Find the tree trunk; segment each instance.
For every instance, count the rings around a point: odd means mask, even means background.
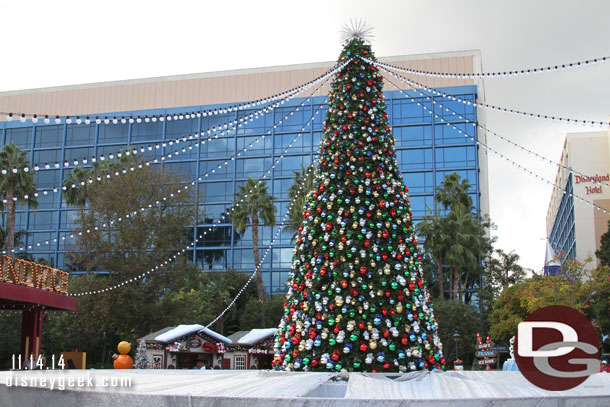
[[[6,206],[7,210],[7,215],[6,232],[7,236],[6,247],[6,251],[8,256],[14,256],[14,253],[10,252],[14,249],[15,227],[15,202],[13,201],[14,193],[14,179],[10,176],[7,183],[6,196],[7,202]]]
[[[452,269],[450,269],[449,272],[449,300],[453,300],[453,278],[454,274]]]
[[[264,293],[262,277],[260,269],[259,249],[258,244],[258,230],[259,222],[257,216],[253,216],[252,221],[252,227],[253,247],[255,267],[256,272],[257,284],[258,297],[261,313],[261,328],[266,328],[265,314],[264,309]]]
[[[467,303],[466,298],[466,289],[468,282],[470,270],[469,269],[466,273],[464,280],[460,280],[460,299],[461,299],[463,303]]]
[[[459,299],[458,296],[458,289],[460,282],[460,268],[459,266],[455,266],[453,270],[453,285],[452,289],[453,293],[453,299],[457,301]]]
[[[437,261],[438,263],[438,270],[439,290],[439,298],[444,299],[444,280],[442,259],[439,258]]]

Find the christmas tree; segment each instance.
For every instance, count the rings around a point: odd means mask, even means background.
[[[146,349],[146,345],[144,340],[141,340],[138,346],[135,358],[136,358],[135,364],[135,368],[138,369],[145,369],[147,368],[148,360]]]
[[[292,371],[338,371],[403,372],[422,369],[444,369],[444,359],[428,291],[423,278],[420,253],[414,231],[407,187],[403,183],[396,159],[395,148],[382,91],[383,79],[376,67],[365,60],[376,61],[370,46],[356,32],[345,44],[338,62],[348,62],[336,75],[331,87],[314,188],[308,195],[294,253],[292,271],[282,319],[275,342],[274,369]]]

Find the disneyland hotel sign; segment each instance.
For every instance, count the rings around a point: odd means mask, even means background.
[[[595,183],[606,182],[610,181],[610,173],[605,174],[607,175],[602,175],[596,174],[592,176],[580,175],[575,175],[575,184],[586,183]],[[592,194],[602,194],[602,189],[601,185],[599,186],[585,186],[586,192],[587,195]]]

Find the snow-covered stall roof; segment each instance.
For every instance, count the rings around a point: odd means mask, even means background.
[[[270,337],[275,335],[277,332],[277,328],[267,328],[265,329],[253,329],[248,333],[239,339],[238,344],[243,345],[253,345]]]
[[[153,340],[166,343],[171,342],[177,339],[194,333],[201,332],[213,338],[226,344],[230,344],[233,342],[224,336],[217,333],[199,324],[193,324],[189,325],[180,325],[162,334],[155,337]]]
[[[230,339],[207,328],[203,327],[199,331],[217,340],[225,343],[226,344],[231,344],[232,342]]]
[[[178,338],[191,334],[205,328],[201,325],[197,324],[193,324],[191,325],[180,325],[162,334],[155,337],[155,340],[161,342],[170,342]]]
[[[138,339],[138,342],[142,340],[149,341],[156,341],[156,337],[169,331],[175,328],[174,326],[169,326],[171,327],[166,327],[162,329],[146,335]]]

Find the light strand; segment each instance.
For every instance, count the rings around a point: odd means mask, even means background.
[[[191,248],[195,248],[198,241],[204,237],[207,233],[212,231],[214,225],[211,227],[207,226],[208,230],[203,232],[196,241],[190,244],[185,248],[169,258],[166,261],[135,277],[125,280],[121,283],[102,289],[73,294],[70,296],[78,296],[99,294],[119,288],[125,285],[143,278],[163,266],[168,264],[178,256]],[[293,199],[286,208],[286,213],[278,230],[259,263],[259,268],[263,263],[268,253],[271,249],[283,226],[290,213],[290,209],[295,201]],[[256,269],[233,300],[221,314],[214,320],[208,326],[213,324],[219,318],[226,313],[245,289],[252,279],[256,272]],[[291,141],[280,156],[268,170],[263,178],[266,177],[283,157],[283,156],[302,133],[300,131]],[[236,208],[232,207],[214,223],[220,225],[225,218],[229,217],[231,212]],[[264,179],[260,179],[254,188],[262,183]],[[304,183],[298,187],[299,192],[304,187]],[[314,121],[313,115],[308,123]],[[320,109],[324,106],[321,104]],[[248,192],[253,192],[253,189]],[[319,112],[317,110],[315,114]]]
[[[564,171],[569,171],[577,176],[588,177],[586,174],[568,167],[545,156],[529,149],[499,134],[488,129],[484,126],[477,122],[478,127],[485,132],[499,138],[509,144],[531,154],[545,162],[553,165]],[[406,85],[411,87],[415,90],[419,87],[436,95],[440,95],[447,98],[451,98],[452,95],[437,91],[403,77],[382,67],[383,70],[398,79]],[[437,104],[448,112],[460,119],[465,119],[462,115],[445,106],[440,102],[432,101],[433,104]],[[610,184],[605,183],[600,180],[592,180],[592,184],[599,184],[610,188]],[[426,97],[427,100],[431,100],[429,95],[427,96],[420,92],[421,95]],[[477,105],[474,102],[473,105]]]
[[[326,98],[302,128],[300,132],[295,136],[270,167],[266,171],[259,183],[271,173],[277,164],[281,161],[288,150],[296,140],[315,119],[315,117],[324,106]],[[147,206],[149,207],[143,207],[138,211],[134,211],[126,215],[125,219],[135,216],[140,212],[152,207],[152,203]],[[54,238],[43,241],[45,245],[58,242],[58,238]],[[68,237],[73,238],[84,235],[82,231],[80,231],[75,234],[71,233]],[[38,247],[42,246],[42,241],[31,245],[27,245],[27,250],[32,249],[34,245]],[[26,251],[26,246],[12,249],[12,253],[19,251]],[[110,221],[108,225],[105,223],[100,227],[105,228],[109,225],[113,225],[116,221]],[[301,106],[308,102],[313,95],[313,94],[302,103]],[[204,175],[212,174],[216,169],[213,169]],[[66,236],[61,236],[59,240],[66,240]],[[97,225],[92,231],[96,231],[100,229]],[[178,194],[184,191],[178,189],[175,193]],[[92,229],[87,229],[85,233],[91,233]],[[244,196],[246,197],[253,191],[251,190]],[[184,190],[188,190],[188,185],[184,186]],[[119,222],[124,219],[120,216],[118,219]],[[321,87],[312,92],[315,94]],[[189,184],[195,185],[195,180]],[[168,197],[163,197],[162,200],[165,201]],[[160,203],[160,201],[156,201],[156,205]],[[6,254],[6,250],[1,253]],[[254,142],[248,146],[251,147]],[[173,197],[174,193],[169,196]],[[227,165],[226,161],[223,165]],[[198,179],[201,180],[203,176]]]
[[[412,81],[415,84],[420,87],[430,91],[434,94],[442,96],[464,104],[470,106],[483,108],[509,114],[513,114],[529,118],[545,120],[567,124],[590,126],[594,126],[603,128],[610,126],[610,122],[586,120],[582,119],[575,119],[556,116],[533,113],[526,112],[479,102],[472,102],[450,94],[441,91],[428,88],[425,86],[416,82]],[[391,65],[380,63],[365,58],[361,58],[365,61],[376,65],[385,68],[386,72],[390,73],[389,68],[395,69]],[[410,81],[409,79],[402,77],[401,81],[405,80]]]
[[[522,76],[526,76],[543,73],[556,72],[578,68],[589,67],[600,63],[604,63],[610,59],[610,56],[596,58],[589,60],[581,61],[551,66],[542,67],[499,72],[465,73],[443,72],[436,72],[403,68],[397,66],[386,64],[394,69],[413,75],[424,76],[438,78],[461,78],[465,79],[486,78],[500,78]]]
[[[93,122],[97,124],[117,124],[149,122],[178,120],[189,119],[193,117],[210,116],[249,108],[274,101],[285,97],[295,92],[299,93],[304,89],[328,74],[346,64],[345,62],[331,67],[328,71],[322,74],[308,82],[286,91],[250,102],[234,104],[226,107],[187,112],[181,112],[153,115],[125,115],[118,117],[114,115],[100,117],[99,115],[85,114],[68,116],[49,114],[20,113],[8,112],[0,112],[0,114],[6,115],[6,121],[18,120],[22,122],[29,120],[37,124],[40,120],[47,125],[53,121],[53,124],[61,124],[62,120],[67,124],[89,124]]]
[[[447,121],[423,104],[419,104],[432,115],[451,127],[459,133],[464,135],[464,137],[470,138],[472,141],[504,159],[508,162],[537,179],[563,191],[563,194],[570,194],[574,199],[578,199],[582,202],[587,204],[605,213],[609,213],[609,211],[581,197],[554,183],[528,169],[487,145],[487,144],[476,139],[465,131],[463,131],[453,124]],[[404,94],[406,98],[410,98],[412,101],[416,101],[408,95],[391,81],[387,80],[399,89]],[[466,123],[470,124],[477,128],[478,123],[465,119]],[[418,92],[423,96],[427,96],[420,91],[414,88],[414,90]],[[444,107],[442,104],[438,103],[439,107]]]
[[[138,147],[128,146],[128,150],[124,152],[120,151],[107,154],[110,161],[116,157],[121,158],[124,153],[127,157],[132,153],[151,151],[156,150],[191,140],[195,139],[198,140],[207,132],[209,136],[206,141],[210,141],[220,135],[228,134],[245,124],[249,119],[251,123],[254,119],[262,118],[266,114],[295,97],[300,91],[283,99],[279,102],[269,106],[264,107],[243,117],[239,117],[233,120],[201,131],[195,136],[191,135],[179,137],[175,139],[162,141],[145,147],[141,145]],[[45,169],[67,167],[71,166],[86,165],[90,162],[93,163],[107,160],[103,153],[99,157],[93,156],[90,158],[85,157],[81,159],[65,160],[62,165],[60,162],[41,164],[34,164],[31,168],[29,165],[21,169],[23,172],[37,171],[42,167]],[[328,72],[324,75],[309,83],[301,90],[305,90],[321,82],[324,84],[331,76],[350,61],[346,61],[334,69]],[[160,159],[162,161],[175,155],[179,155],[179,149],[172,152],[167,153],[168,157],[163,156],[150,161],[157,164]],[[0,170],[3,175],[9,172],[17,173],[20,169],[16,168],[4,168]],[[182,148],[182,152],[185,153],[187,148],[191,151],[193,144]],[[78,187],[78,185],[73,184],[72,188]],[[53,192],[57,192],[57,188],[53,188]],[[38,197],[37,192],[33,196]],[[230,128],[230,130],[220,130]],[[63,186],[62,190],[67,190]],[[85,182],[81,182],[81,187],[84,183]],[[217,129],[221,131],[218,134]],[[197,142],[194,147],[198,146]]]

